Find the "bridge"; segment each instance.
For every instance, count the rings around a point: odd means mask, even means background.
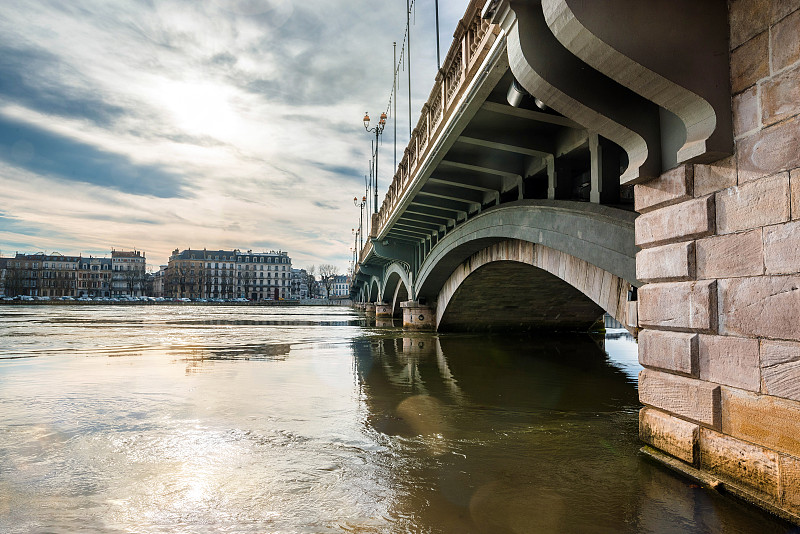
[[[800,260],[800,10],[781,0],[746,2],[676,0],[583,2],[576,0],[481,0],[469,4],[379,211],[372,215],[369,238],[357,259],[352,298],[378,317],[402,316],[405,329],[494,331],[588,331],[606,312],[639,336],[641,432],[645,453],[711,486],[724,489],[800,524]]]

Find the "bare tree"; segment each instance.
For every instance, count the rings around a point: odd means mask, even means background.
[[[305,269],[306,273],[306,283],[308,290],[308,294],[310,298],[314,298],[317,293],[319,283],[316,278],[316,266],[312,265]]]
[[[320,281],[324,286],[327,298],[330,298],[331,294],[331,290],[336,277],[338,276],[338,274],[336,266],[331,264],[321,264],[319,267],[319,273]]]

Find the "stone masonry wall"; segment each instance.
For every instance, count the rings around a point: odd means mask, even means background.
[[[640,413],[640,435],[645,442],[718,479],[731,490],[800,523],[800,0],[735,0],[730,3],[731,84],[734,119],[735,155],[712,165],[683,165],[666,173],[656,180],[636,187],[636,240],[642,251],[637,256],[637,278],[646,283],[639,292],[639,359],[645,368],[640,377],[640,399],[645,406]]]

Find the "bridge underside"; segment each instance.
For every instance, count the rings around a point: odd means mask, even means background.
[[[502,261],[482,266],[464,280],[454,294],[438,326],[439,331],[584,331],[588,331],[597,320],[602,317],[604,310],[574,287],[545,271],[530,265],[509,261]]]

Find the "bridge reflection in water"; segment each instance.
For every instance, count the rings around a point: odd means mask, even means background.
[[[785,528],[760,511],[737,506],[734,501],[692,485],[637,454],[638,400],[636,388],[636,365],[628,362],[625,354],[605,353],[604,340],[581,335],[568,338],[493,337],[470,335],[403,334],[398,329],[378,329],[374,336],[353,341],[355,369],[367,411],[368,431],[390,451],[385,468],[397,499],[393,510],[398,530],[458,532],[786,532]],[[635,350],[634,342],[625,332],[607,338],[616,351]]]

